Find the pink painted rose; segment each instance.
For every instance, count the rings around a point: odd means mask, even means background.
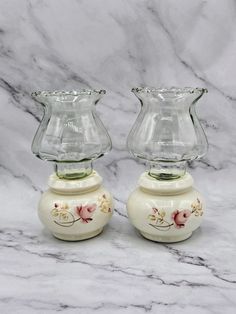
[[[185,223],[186,223],[191,214],[191,212],[190,210],[186,210],[178,211],[180,210],[176,210],[172,213],[171,217],[174,222],[176,228],[181,228],[185,227]]]
[[[96,204],[92,204],[90,205],[86,205],[82,206],[82,205],[76,207],[76,214],[81,218],[81,222],[84,223],[88,223],[93,220],[92,219],[91,216],[92,218],[93,213],[96,209]]]

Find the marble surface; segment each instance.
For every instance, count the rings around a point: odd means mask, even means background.
[[[0,313],[69,313],[138,313],[189,313],[236,313],[236,188],[235,184],[236,170],[236,82],[235,78],[236,60],[236,2],[232,0],[219,1],[209,0],[126,1],[58,0],[1,0],[0,5],[0,178]],[[198,112],[210,143],[208,155],[203,159],[190,165],[190,171],[195,179],[195,184],[206,197],[207,209],[202,227],[186,242],[166,245],[149,242],[137,234],[128,221],[125,206],[126,201],[144,167],[127,153],[125,146],[126,136],[139,111],[139,105],[136,99],[130,92],[131,87],[140,85],[163,86],[201,86],[209,89],[209,93],[199,101]],[[34,157],[30,149],[32,139],[43,113],[31,99],[30,95],[33,90],[91,88],[105,88],[107,93],[98,106],[98,111],[112,138],[113,144],[112,152],[95,163],[95,167],[104,178],[105,186],[110,189],[116,199],[116,209],[112,220],[100,237],[78,243],[67,243],[56,240],[43,228],[38,219],[36,209],[39,198],[46,186],[47,178],[53,166]]]

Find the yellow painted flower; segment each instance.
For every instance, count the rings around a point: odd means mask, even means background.
[[[202,216],[203,214],[203,208],[202,204],[198,198],[197,201],[191,205],[192,211],[196,217],[198,216]]]
[[[55,202],[54,207],[51,211],[51,215],[54,217],[58,217],[60,219],[58,220],[63,220],[65,221],[69,219],[69,215],[68,211],[69,207],[67,203],[61,204],[60,205],[56,203]]]
[[[51,214],[53,217],[57,217],[59,214],[59,212],[57,208],[53,208],[51,212]]]
[[[111,212],[111,202],[107,199],[105,194],[103,195],[102,196],[98,198],[99,206],[100,210],[104,213],[108,213]]]
[[[159,215],[163,218],[164,218],[166,214],[164,210],[163,210],[159,212]]]
[[[151,214],[151,215],[148,216],[148,220],[149,219],[153,221],[157,220],[157,219],[156,215]]]

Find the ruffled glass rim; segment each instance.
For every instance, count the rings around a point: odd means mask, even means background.
[[[209,91],[205,88],[199,88],[185,87],[181,88],[177,87],[163,88],[145,87],[133,87],[131,91],[135,93],[155,93],[166,94],[173,93],[177,94],[190,93],[188,94],[197,93],[206,93]]]
[[[81,90],[63,91],[55,90],[57,91],[36,91],[31,94],[31,96],[34,98],[41,97],[61,96],[72,96],[89,95],[102,94],[106,94],[106,91],[101,89],[102,90],[94,89],[81,89]]]

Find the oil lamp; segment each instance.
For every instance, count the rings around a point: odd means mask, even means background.
[[[127,146],[130,153],[135,157],[146,162],[150,169],[143,173],[139,180],[137,189],[132,192],[128,200],[127,207],[129,218],[134,226],[138,229],[145,238],[160,242],[176,242],[187,239],[201,223],[204,209],[204,201],[201,195],[193,186],[193,178],[186,170],[187,162],[201,157],[206,153],[208,145],[206,137],[195,112],[195,106],[197,102],[207,90],[203,88],[152,88],[147,87],[143,88],[133,88],[132,91],[141,102],[141,111],[127,139]]]
[[[44,115],[33,141],[32,146],[32,151],[38,158],[49,161],[54,163],[55,172],[50,176],[48,181],[49,189],[43,193],[39,203],[38,210],[39,217],[42,222],[52,233],[55,237],[63,240],[72,241],[87,239],[95,236],[99,234],[112,216],[113,206],[113,201],[111,195],[102,185],[102,177],[92,168],[92,162],[96,159],[102,156],[111,149],[111,140],[105,128],[96,113],[95,106],[105,92],[104,90],[82,90],[78,91],[41,91],[32,93],[32,97],[44,107]]]

